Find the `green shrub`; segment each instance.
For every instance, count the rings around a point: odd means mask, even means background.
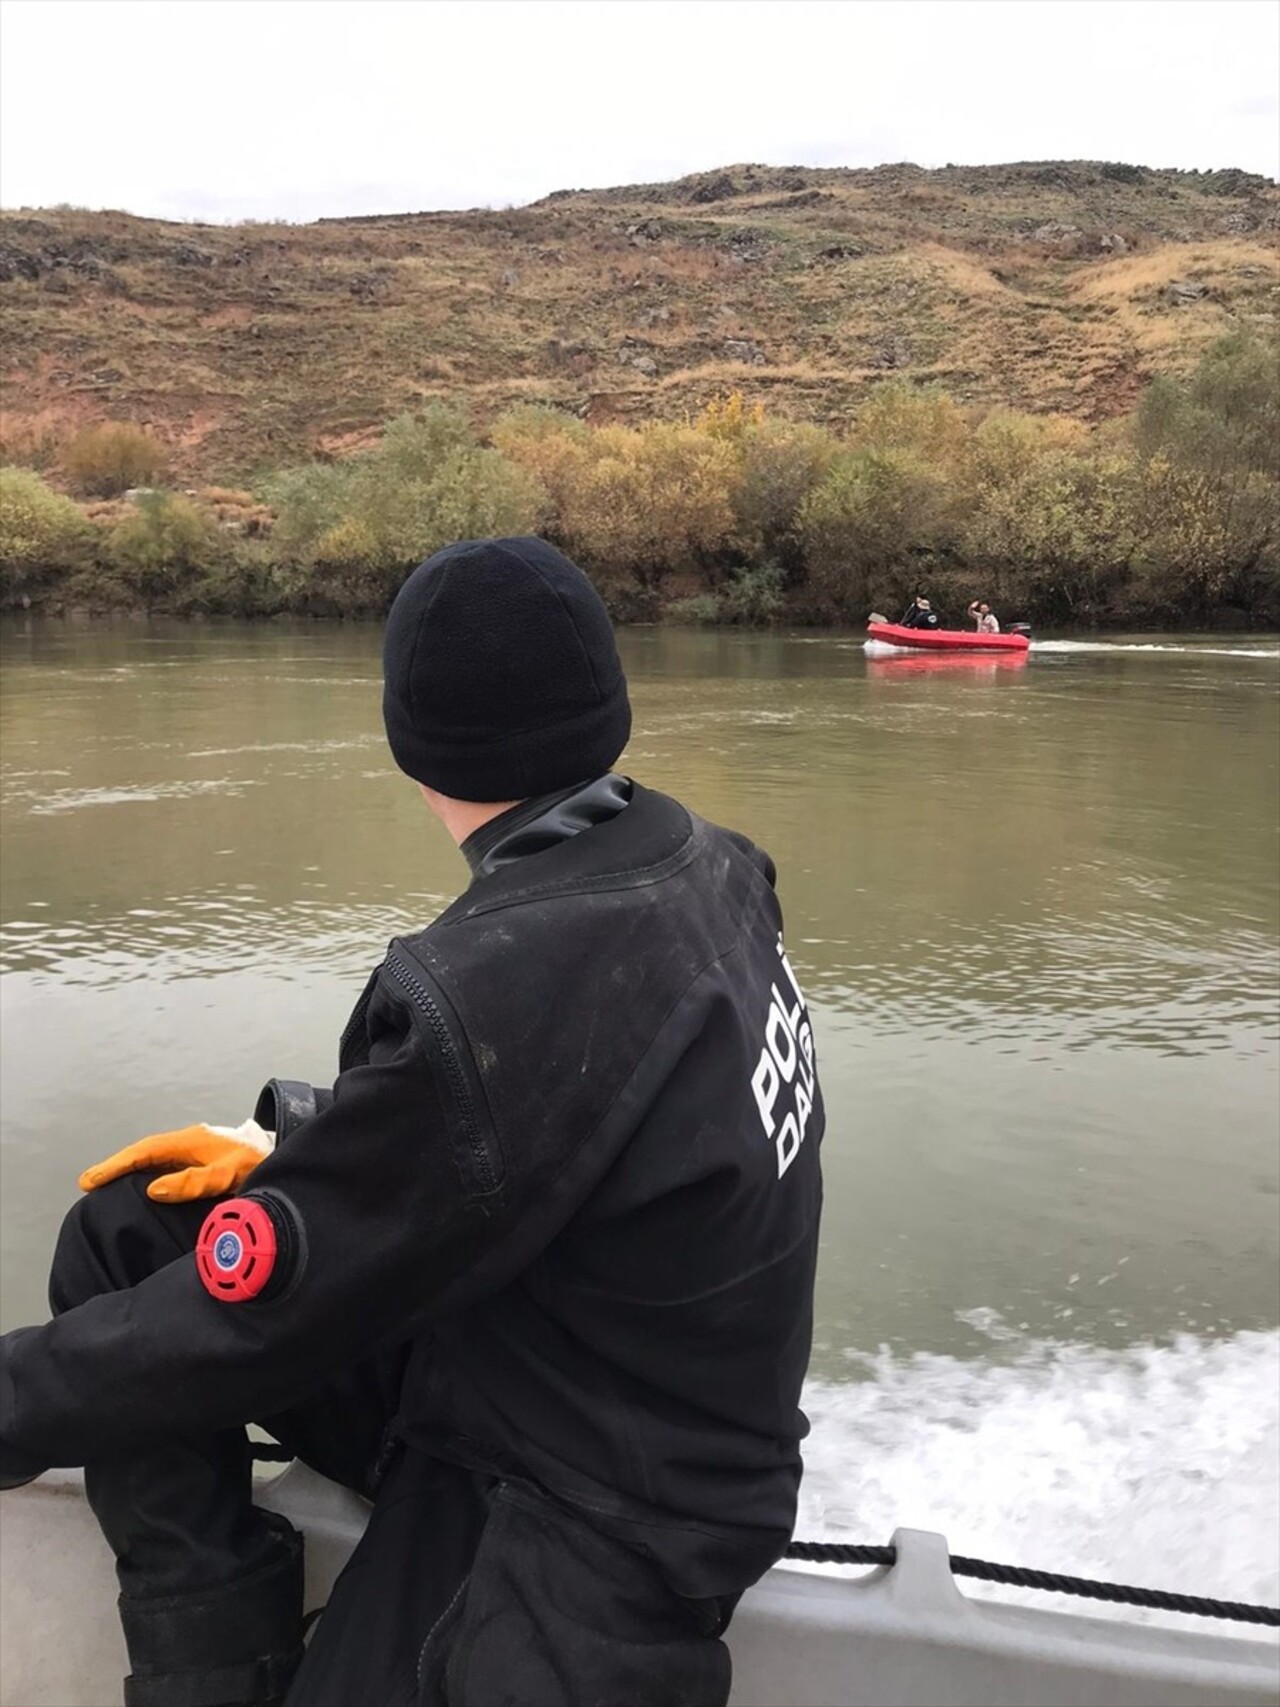
[[[155,601],[167,612],[184,616],[268,617],[289,609],[288,586],[262,540],[221,536],[214,556],[174,581]],[[126,583],[118,578],[113,583],[121,603],[136,602],[128,596]]]
[[[919,458],[940,474],[961,456],[971,427],[964,408],[938,387],[919,388],[905,381],[895,380],[882,384],[859,410],[849,439],[854,449],[868,452],[903,453]]]
[[[96,530],[75,503],[50,489],[36,472],[8,467],[0,469],[0,602],[9,605],[31,602],[89,559]]]
[[[997,412],[981,424],[965,450],[955,541],[958,554],[970,571],[969,595],[999,599],[1009,615],[1037,614],[1043,621],[1092,622],[1104,613],[1127,578],[1135,544],[1132,465],[1127,457],[1100,448],[1078,423]]]
[[[1280,485],[1258,473],[1238,475],[1227,483],[1202,470],[1179,465],[1166,457],[1152,457],[1143,464],[1133,492],[1134,574],[1124,608],[1142,620],[1171,610],[1197,622],[1207,621],[1224,605],[1275,621],[1280,598]]]
[[[791,579],[800,577],[805,556],[799,523],[800,512],[809,495],[830,470],[840,451],[839,443],[824,429],[801,423],[763,421],[749,427],[740,438],[740,474],[733,497],[735,531],[740,549],[751,564],[775,564]]]
[[[930,561],[945,550],[952,531],[950,509],[952,495],[944,478],[915,451],[893,448],[843,456],[802,503],[799,520],[807,573],[808,595],[817,611],[849,621],[862,621],[894,572],[910,564],[914,581],[927,578]]]
[[[1156,377],[1147,388],[1134,419],[1134,443],[1142,461],[1160,456],[1175,466],[1196,469],[1207,478],[1225,484],[1257,474],[1280,479],[1280,337],[1241,332],[1213,344],[1188,379]]]
[[[666,608],[664,613],[668,620],[676,623],[710,625],[720,623],[724,617],[724,606],[721,597],[714,593],[703,593],[685,597],[672,601]]]
[[[493,536],[508,536],[536,532],[543,523],[547,507],[546,494],[534,476],[508,462],[494,449],[471,450],[447,456],[406,505],[402,525],[411,563],[455,540]]]
[[[144,429],[130,423],[108,422],[81,431],[70,440],[62,454],[63,469],[72,485],[86,495],[102,497],[118,496],[131,488],[151,485],[161,477],[166,462],[164,446]]]
[[[774,620],[782,611],[785,601],[786,576],[779,564],[763,563],[756,566],[733,571],[720,593],[723,620],[750,625],[762,625]]]
[[[283,561],[307,562],[312,559],[317,542],[351,512],[355,504],[354,494],[356,463],[355,458],[332,464],[316,463],[279,472],[266,483],[264,495],[276,512],[271,535],[274,550]]]
[[[1126,605],[1137,616],[1170,608],[1196,621],[1208,620],[1223,604],[1274,621],[1280,604],[1280,338],[1237,333],[1213,345],[1188,379],[1157,378],[1147,389],[1133,422],[1135,570]]]
[[[388,478],[412,481],[428,478],[450,458],[478,449],[477,440],[469,421],[460,410],[439,403],[428,406],[420,415],[402,415],[388,423],[374,455]]]
[[[216,567],[229,556],[229,547],[210,516],[190,500],[168,492],[140,493],[129,513],[120,520],[107,536],[105,555],[121,586],[149,603],[181,595],[185,585]]]
[[[785,605],[785,574],[776,564],[735,569],[720,583],[717,591],[691,595],[671,602],[662,613],[667,620],[682,623],[764,626],[780,615]]]
[[[549,500],[538,479],[494,450],[480,448],[462,416],[437,406],[418,419],[405,417],[390,424],[378,447],[342,462],[287,471],[272,483],[268,493],[278,512],[272,535],[272,550],[291,567],[287,577],[293,594],[307,607],[348,611],[383,611],[408,570],[435,550],[458,539],[536,531],[545,521]]]

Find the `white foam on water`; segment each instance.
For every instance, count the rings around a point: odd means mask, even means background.
[[[261,779],[210,779],[206,780],[178,780],[150,785],[134,785],[115,788],[69,789],[57,791],[36,801],[28,810],[31,815],[46,815],[95,807],[157,802],[161,800],[215,794],[240,795],[245,789],[264,785]]]
[[[382,744],[383,738],[380,734],[372,734],[356,739],[339,739],[304,742],[273,742],[218,748],[194,750],[188,756],[194,758],[280,752],[322,753],[356,749]]]
[[[815,1379],[807,1385],[804,1404],[811,1421],[796,1534],[799,1539],[886,1543],[897,1526],[942,1532],[954,1554],[1152,1588],[1272,1605],[1280,1601],[1280,1332],[1245,1331],[1216,1342],[1185,1335],[1168,1345],[1115,1350],[1028,1340],[985,1310],[983,1323],[1004,1353],[998,1361],[968,1361],[937,1355],[853,1354],[865,1378],[843,1384]],[[1205,1627],[1202,1620],[964,1581],[964,1592],[1082,1613]],[[1248,1625],[1238,1633],[1261,1637],[1262,1628]]]
[[[1212,646],[1166,642],[1126,642],[1051,640],[1033,640],[1029,643],[1032,651],[1043,653],[1162,653],[1208,657],[1253,658],[1280,660],[1280,649],[1239,646]]]

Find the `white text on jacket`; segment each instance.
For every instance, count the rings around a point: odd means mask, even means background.
[[[779,936],[777,947],[781,967],[790,988],[785,998],[775,982],[771,987],[772,998],[765,1024],[764,1043],[751,1083],[766,1135],[775,1142],[779,1179],[785,1174],[803,1144],[813,1105],[815,1078],[814,1044],[804,1000]]]

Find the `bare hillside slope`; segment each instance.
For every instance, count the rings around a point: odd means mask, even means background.
[[[0,215],[0,267],[7,446],[28,456],[94,419],[135,419],[170,441],[177,472],[222,479],[365,443],[386,419],[435,397],[467,402],[482,422],[516,401],[546,401],[595,421],[681,415],[733,387],[780,414],[839,424],[887,373],[939,383],[961,400],[1065,413],[1096,423],[1128,410],[1151,374],[1186,371],[1210,341],[1239,324],[1270,322],[1280,310],[1276,249],[1280,193],[1268,180],[1236,171],[1196,174],[1102,163],[1064,162],[926,171],[908,164],[867,170],[731,167],[666,184],[559,193],[525,209],[400,215],[291,225],[206,226],[62,209]]]

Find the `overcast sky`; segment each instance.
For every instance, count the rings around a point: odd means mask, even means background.
[[[524,203],[556,189],[656,180],[733,162],[864,166],[907,159],[925,165],[1091,157],[1189,169],[1234,166],[1280,175],[1280,6],[1269,0],[624,0],[6,0],[0,6],[0,199],[6,207],[67,203],[183,219],[283,218]]]

